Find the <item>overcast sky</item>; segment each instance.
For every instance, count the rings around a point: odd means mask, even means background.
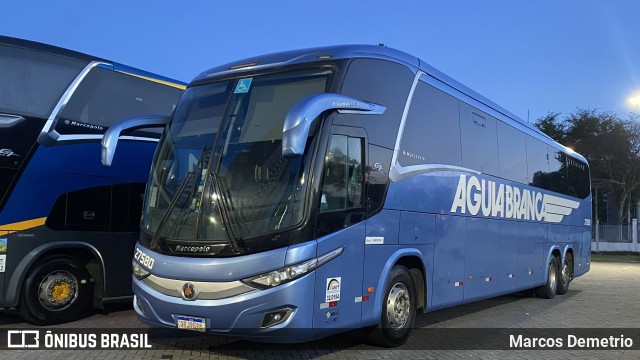
[[[71,0],[43,1],[3,1],[0,5],[0,34],[47,43],[95,55],[187,82],[203,70],[231,61],[259,54],[291,49],[349,43],[384,44],[417,56],[524,119],[533,121],[549,112],[572,113],[576,108],[597,109],[614,112],[625,118],[631,110],[626,100],[640,89],[640,0],[530,0],[364,1],[335,0],[307,1],[303,0],[271,1],[266,0],[220,1],[113,0],[106,2]]]

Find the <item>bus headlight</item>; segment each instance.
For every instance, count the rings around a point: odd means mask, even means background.
[[[133,260],[132,261],[132,265],[133,275],[137,278],[135,279],[141,280],[149,276],[150,272],[143,268],[137,261]]]
[[[338,256],[343,252],[344,248],[343,246],[321,256],[304,262],[289,266],[253,277],[242,280],[249,285],[261,289],[267,289],[289,282],[310,272]]]

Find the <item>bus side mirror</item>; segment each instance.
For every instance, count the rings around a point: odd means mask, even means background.
[[[304,152],[307,139],[313,120],[326,110],[336,110],[340,113],[371,114],[381,114],[385,112],[386,108],[385,106],[367,102],[351,97],[343,95],[331,93],[321,93],[309,95],[301,99],[291,107],[285,119],[283,128],[282,151],[283,157],[290,158],[302,155]]]
[[[168,123],[170,118],[162,115],[144,115],[123,120],[110,127],[105,133],[101,142],[102,146],[101,159],[103,166],[111,166],[120,135],[124,130],[133,130],[145,128],[149,128],[164,127]]]

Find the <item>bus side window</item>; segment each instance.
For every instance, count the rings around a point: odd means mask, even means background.
[[[325,158],[325,166],[323,184],[320,205],[320,212],[339,211],[354,208],[363,208],[363,192],[362,139],[348,137],[344,135],[332,135],[330,145]]]
[[[458,100],[454,97],[420,80],[416,87],[404,128],[400,145],[398,163],[402,166],[408,166],[428,164],[441,164],[462,166],[462,155],[460,141],[459,107]]]
[[[525,142],[526,137],[524,133],[508,124],[499,121],[497,128],[498,132],[498,140],[500,176],[505,179],[524,184],[529,183],[527,164],[527,155]]]
[[[96,67],[92,69],[76,90],[60,115],[66,121],[57,121],[56,130],[62,134],[80,134],[103,133],[104,129],[124,119],[140,115],[151,114],[170,115],[181,96],[181,90],[176,88],[149,81],[127,74]],[[137,136],[159,137],[162,129],[145,129],[138,131]]]

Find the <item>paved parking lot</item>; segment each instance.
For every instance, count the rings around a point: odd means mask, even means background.
[[[428,350],[430,337],[442,329],[444,332],[459,329],[469,329],[478,340],[494,338],[499,331],[483,330],[487,328],[541,329],[558,328],[640,328],[640,264],[593,263],[591,271],[585,276],[574,281],[568,294],[549,300],[533,298],[521,295],[510,295],[420,315],[416,321],[418,329],[404,346],[397,349],[382,349],[362,344],[360,334],[353,332],[305,344],[282,345],[262,344],[211,337],[193,336],[152,341],[153,348],[145,350],[10,350],[0,351],[0,359],[170,359],[271,359],[286,358],[309,359],[429,359],[506,358],[514,359],[567,358],[592,359],[640,359],[640,350],[521,350],[517,351],[485,350]],[[147,328],[138,322],[130,306],[120,305],[65,326],[71,328]],[[17,328],[34,327],[24,323],[15,315],[6,312],[0,314],[0,328]],[[640,337],[633,335],[634,344],[640,345]],[[453,335],[451,341],[457,341]]]

